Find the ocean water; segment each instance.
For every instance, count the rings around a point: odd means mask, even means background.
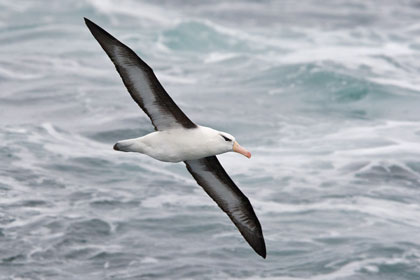
[[[22,1],[0,0],[0,279],[266,279],[293,280],[420,279],[420,5],[415,1],[210,1],[140,1],[128,0]],[[153,132],[151,122],[130,98],[112,64],[84,25],[83,17],[89,18],[129,45],[150,64],[171,96],[194,122],[232,133],[253,155],[251,161],[235,153],[218,156],[226,170],[251,201],[263,227],[268,253],[266,261],[254,253],[227,217],[195,182],[182,164],[161,163],[143,155],[114,152],[111,148],[116,141]]]

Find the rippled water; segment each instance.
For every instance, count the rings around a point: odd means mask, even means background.
[[[268,1],[205,1],[98,1],[2,1],[0,6],[0,279],[302,279],[321,280],[344,279],[420,279],[420,40],[419,5],[414,1]],[[174,100],[195,122],[231,133],[254,154],[250,161],[238,155],[228,154],[219,157],[228,172],[250,199],[263,226],[268,252],[266,261],[256,255],[226,217],[196,184],[183,165],[162,163],[142,155],[114,152],[111,146],[118,140],[143,135],[153,130],[149,120],[130,98],[112,64],[84,25],[83,16],[96,22],[133,48],[151,65]]]

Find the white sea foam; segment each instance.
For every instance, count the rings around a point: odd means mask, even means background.
[[[112,1],[106,0],[89,0],[90,3],[99,11],[113,17],[117,14],[122,14],[126,16],[131,16],[143,19],[165,25],[169,25],[173,22],[174,18],[178,17],[175,11],[170,11],[166,10],[164,11],[160,8],[154,5],[144,2],[133,1],[129,0],[121,1],[118,3]]]
[[[259,201],[255,201],[255,205],[259,208],[261,212],[272,213],[296,213],[308,211],[320,211],[324,210],[335,211],[352,211],[367,214],[381,219],[409,225],[415,227],[420,228],[420,206],[417,204],[410,204],[387,200],[375,199],[367,197],[353,197],[355,198],[343,199],[326,199],[321,202],[298,204],[288,204],[275,202]]]
[[[257,277],[247,278],[229,278],[232,279],[259,279],[282,280],[327,280],[344,279],[347,277],[358,275],[362,270],[366,270],[371,273],[376,273],[379,271],[378,266],[383,265],[388,265],[405,264],[409,262],[405,259],[399,258],[388,259],[382,258],[374,258],[372,259],[366,259],[364,260],[351,262],[343,266],[337,270],[330,273],[316,275],[308,277],[291,277],[287,276],[271,277],[267,277],[261,278]]]

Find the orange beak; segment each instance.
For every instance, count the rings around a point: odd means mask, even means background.
[[[235,141],[233,145],[233,151],[241,154],[247,157],[247,158],[251,158],[251,153],[244,148],[239,145],[238,142]]]

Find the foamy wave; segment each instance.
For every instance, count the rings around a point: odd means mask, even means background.
[[[258,277],[244,278],[229,278],[232,279],[257,279],[280,280],[331,280],[342,279],[353,276],[357,275],[361,272],[365,271],[374,274],[379,272],[379,266],[387,265],[406,264],[410,262],[406,259],[400,258],[389,258],[391,259],[383,258],[372,258],[370,259],[365,259],[363,260],[350,262],[345,265],[341,267],[337,270],[330,273],[315,275],[315,276],[300,278],[302,277],[291,277],[287,276],[271,277],[266,277],[262,278]]]
[[[130,16],[137,18],[142,19],[163,25],[172,25],[174,19],[179,17],[175,11],[163,10],[163,9],[145,2],[133,1],[128,0],[117,2],[109,0],[88,0],[92,6],[102,13],[112,16],[119,14]]]
[[[382,220],[405,224],[418,228],[420,228],[420,206],[417,204],[411,204],[388,200],[365,197],[357,197],[348,199],[344,198],[330,199],[326,199],[321,202],[311,203],[287,204],[283,203],[262,201],[261,200],[255,201],[255,204],[262,213],[296,213],[310,211],[320,211],[324,210],[335,211],[350,211],[362,213],[378,218]]]

